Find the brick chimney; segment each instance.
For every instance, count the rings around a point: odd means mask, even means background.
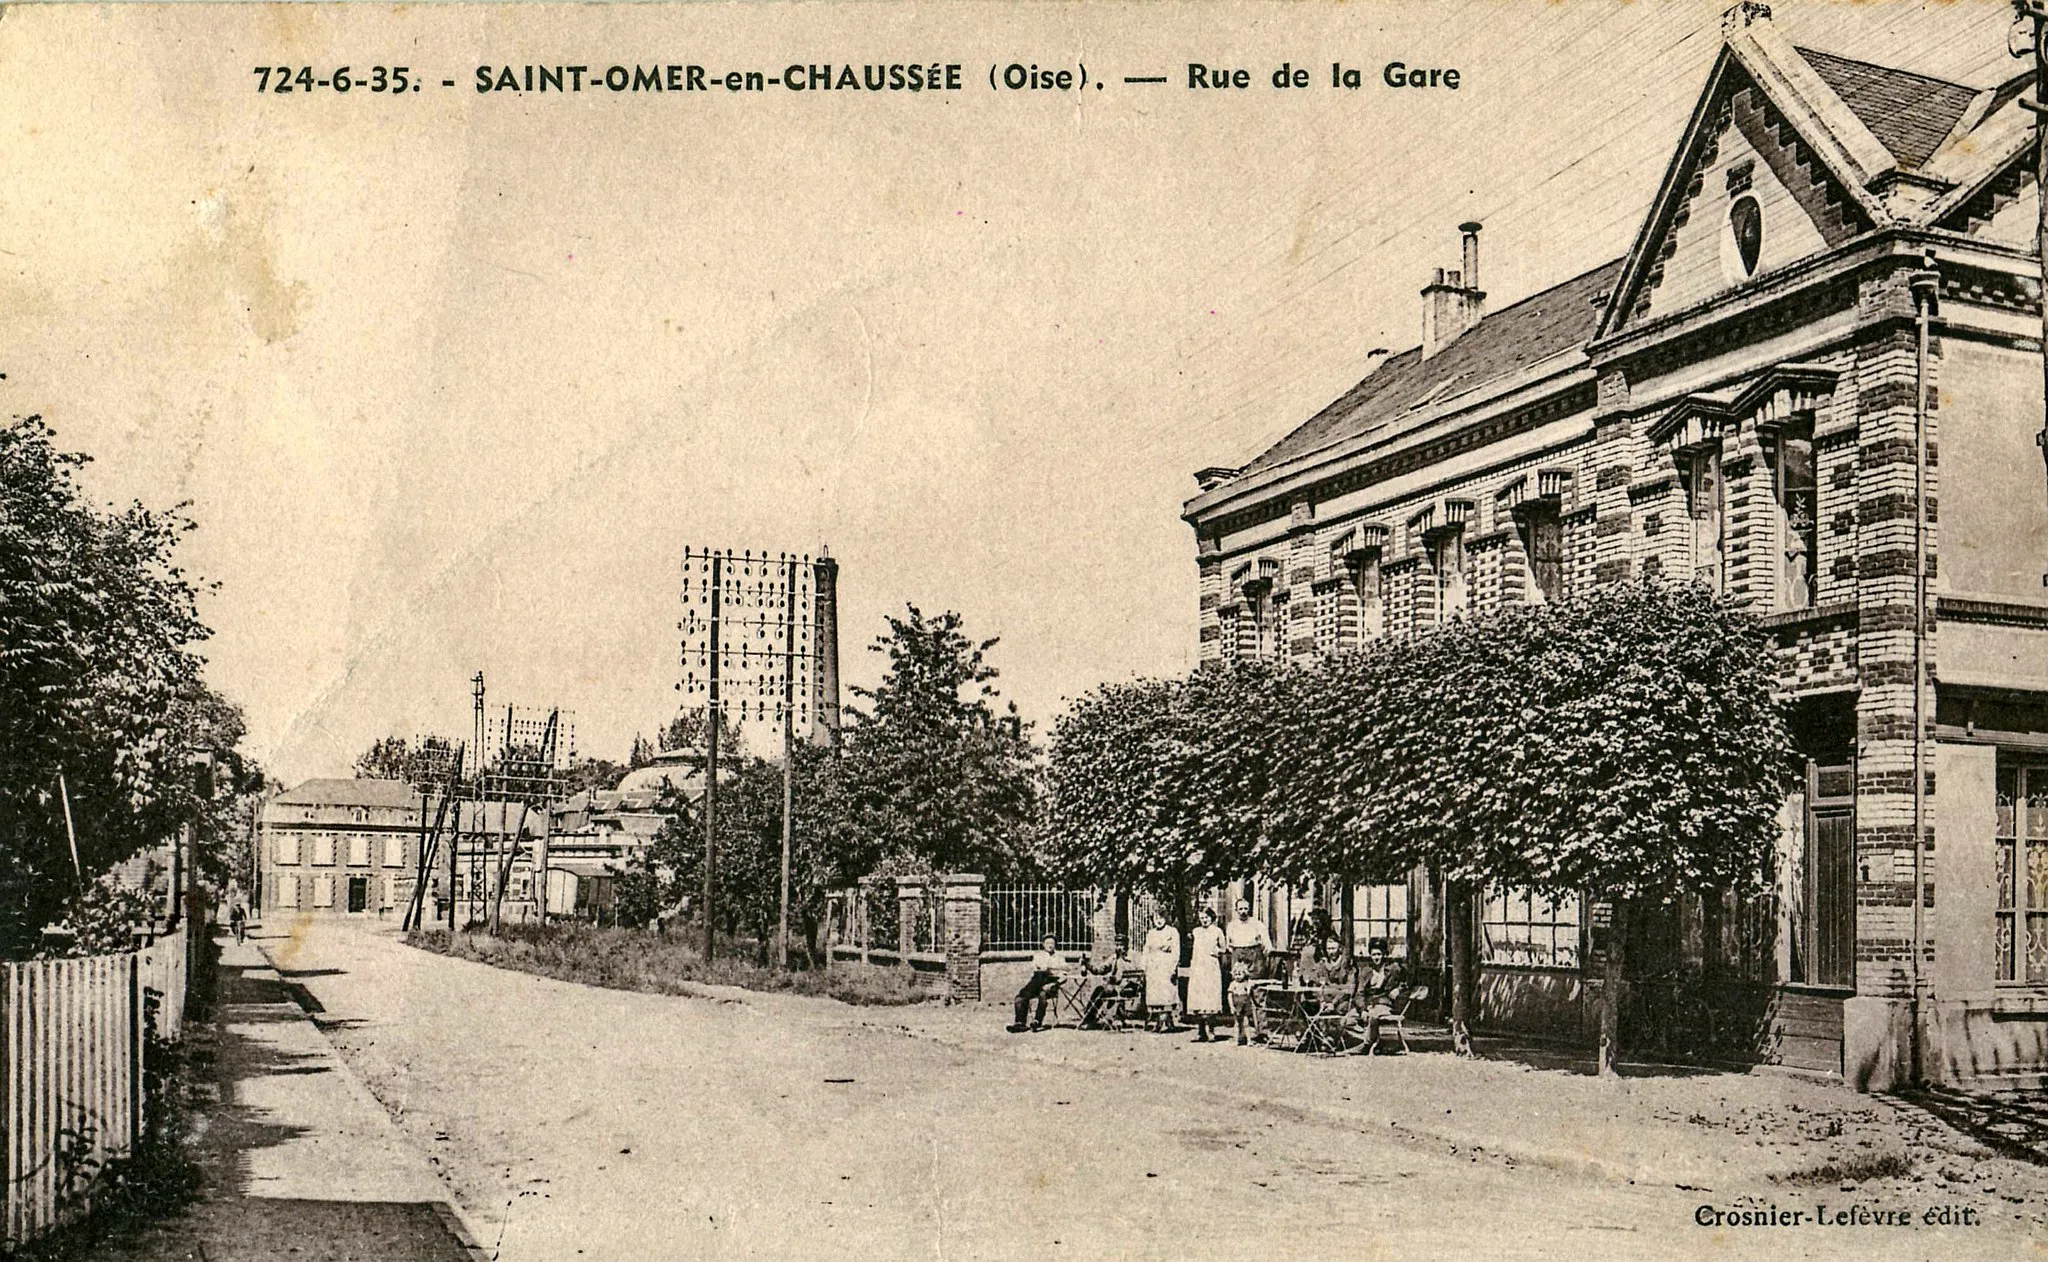
[[[1478,286],[1478,236],[1481,226],[1477,221],[1459,225],[1462,236],[1462,271],[1435,270],[1434,279],[1422,289],[1423,307],[1423,334],[1422,355],[1425,360],[1431,358],[1465,331],[1478,323],[1483,316],[1485,294]]]

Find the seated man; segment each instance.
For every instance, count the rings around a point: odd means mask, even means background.
[[[1060,973],[1066,962],[1057,950],[1057,938],[1050,934],[1043,938],[1040,949],[1031,956],[1032,974],[1015,998],[1014,1019],[1007,1031],[1014,1033],[1026,1031],[1026,1011],[1035,999],[1036,1011],[1028,1028],[1033,1031],[1043,1030],[1046,1007],[1060,986]]]
[[[1122,1000],[1142,993],[1142,974],[1136,969],[1126,953],[1121,952],[1099,966],[1089,961],[1083,961],[1084,969],[1091,977],[1081,1023],[1083,1029],[1102,1029]]]
[[[1372,1054],[1376,1048],[1381,1020],[1394,1013],[1405,991],[1405,976],[1400,963],[1389,959],[1387,953],[1387,940],[1381,936],[1369,939],[1366,957],[1358,963],[1358,1002],[1363,1025],[1362,1054]]]

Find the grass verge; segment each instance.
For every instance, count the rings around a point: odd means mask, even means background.
[[[716,958],[707,965],[700,954],[680,936],[662,936],[639,930],[566,924],[544,926],[506,926],[499,935],[431,929],[413,931],[406,941],[428,951],[553,978],[615,989],[672,994],[695,994],[697,986],[714,985],[833,998],[852,1005],[883,1006],[912,1004],[932,998],[934,993],[898,973],[850,969],[777,971],[738,957]]]

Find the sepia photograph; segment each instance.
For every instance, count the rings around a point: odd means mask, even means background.
[[[30,3],[0,9],[0,1255],[44,1262],[540,1262],[665,1260],[2048,1259],[2048,88],[2048,8],[2034,0],[777,0],[572,4]]]

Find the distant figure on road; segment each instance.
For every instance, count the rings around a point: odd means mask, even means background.
[[[1148,1028],[1157,1032],[1172,1032],[1175,1022],[1175,1009],[1178,998],[1175,985],[1175,974],[1179,966],[1181,939],[1178,929],[1169,924],[1164,909],[1154,909],[1151,926],[1143,945],[1146,1008]]]
[[[246,912],[241,900],[238,896],[231,902],[229,914],[230,928],[235,941],[239,943],[244,942],[246,929]]]
[[[1042,1029],[1047,1005],[1060,984],[1060,972],[1066,963],[1057,951],[1057,937],[1048,934],[1041,942],[1041,948],[1031,957],[1032,975],[1016,996],[1013,1023],[1007,1028],[1013,1033],[1026,1031],[1026,1011],[1035,999],[1036,1011],[1028,1028],[1034,1032]]]
[[[1267,956],[1274,950],[1264,922],[1252,919],[1252,903],[1241,898],[1236,905],[1236,917],[1225,932],[1231,958],[1231,977],[1230,994],[1237,1021],[1237,1043],[1242,1046],[1248,1043],[1247,1031],[1253,1005],[1252,993],[1255,982],[1267,976]]]
[[[1196,1023],[1198,1030],[1197,1042],[1211,1042],[1210,1026],[1223,1011],[1223,982],[1228,953],[1225,936],[1217,926],[1214,908],[1204,907],[1200,915],[1201,923],[1191,934],[1191,958],[1187,970],[1187,1013]]]

